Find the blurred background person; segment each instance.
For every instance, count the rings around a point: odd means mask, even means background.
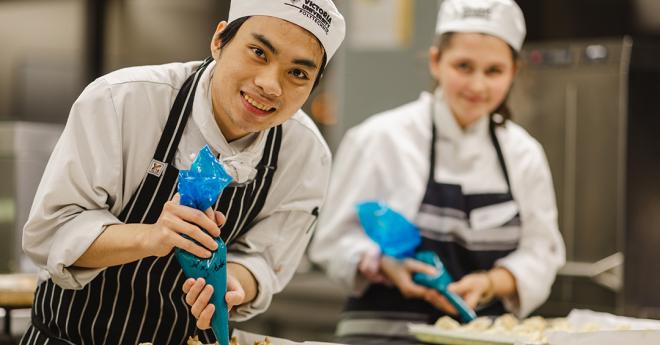
[[[445,0],[439,9],[435,43],[429,50],[429,71],[438,85],[432,94],[425,92],[415,101],[376,115],[347,132],[338,150],[328,196],[310,252],[311,259],[324,267],[329,275],[352,289],[353,295],[349,298],[337,329],[338,341],[344,343],[411,343],[407,330],[407,322],[433,322],[444,314],[456,315],[455,309],[436,291],[414,283],[411,275],[416,272],[434,273],[431,267],[413,259],[397,260],[381,255],[379,248],[365,234],[356,217],[355,204],[367,200],[383,201],[415,222],[423,235],[419,250],[431,250],[437,253],[455,280],[448,289],[461,296],[480,315],[499,315],[509,311],[523,318],[547,299],[558,268],[565,262],[564,246],[558,227],[552,178],[542,146],[510,118],[506,100],[519,66],[518,57],[525,35],[525,22],[520,8],[512,0]]]

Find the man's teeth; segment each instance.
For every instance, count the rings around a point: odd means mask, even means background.
[[[271,109],[271,108],[256,101],[246,94],[243,94],[244,99],[249,103],[255,107],[261,110],[266,111],[270,111]]]

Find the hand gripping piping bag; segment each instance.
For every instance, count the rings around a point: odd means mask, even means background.
[[[422,273],[414,273],[413,280],[417,283],[438,290],[458,311],[460,317],[465,323],[476,319],[476,314],[464,301],[461,297],[449,291],[447,287],[453,280],[451,276],[436,253],[429,251],[415,252],[422,240],[418,229],[402,215],[389,207],[385,203],[376,201],[366,201],[355,205],[359,221],[369,237],[379,245],[382,253],[400,260],[413,257],[417,260],[433,266],[438,273],[433,276]]]
[[[213,286],[214,292],[210,300],[216,307],[211,322],[212,329],[220,345],[229,345],[228,314],[228,308],[225,300],[227,275],[226,270],[226,263],[227,249],[222,239],[219,237],[214,239],[218,245],[218,249],[212,252],[212,256],[208,259],[203,259],[176,247],[175,255],[183,270],[186,277],[196,278],[204,278],[207,283]],[[181,204],[203,211],[214,205],[222,190],[232,181],[232,177],[228,174],[220,162],[214,156],[206,145],[201,149],[189,170],[179,170],[178,190]]]

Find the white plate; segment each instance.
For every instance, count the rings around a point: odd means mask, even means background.
[[[419,340],[429,343],[433,343],[451,345],[505,345],[524,344],[518,337],[507,335],[492,334],[481,332],[465,330],[444,330],[434,326],[426,324],[408,324],[409,331]]]

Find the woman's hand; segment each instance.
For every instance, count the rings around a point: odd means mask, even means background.
[[[448,290],[462,297],[463,299],[470,308],[475,309],[479,302],[486,299],[490,299],[493,295],[493,284],[487,272],[476,272],[464,276],[463,278],[456,282],[452,283],[448,286]]]
[[[211,255],[211,251],[216,250],[218,245],[213,238],[220,235],[219,226],[225,223],[225,218],[223,214],[210,208],[204,212],[179,204],[179,196],[177,192],[171,201],[166,202],[157,222],[149,226],[141,235],[140,243],[147,253],[154,256],[164,256],[170,253],[173,248],[179,248],[199,257],[208,259]],[[181,235],[188,235],[188,239]]]
[[[488,271],[484,272],[477,272],[466,275],[460,280],[449,285],[448,289],[462,297],[470,307],[474,308],[480,303],[488,301],[494,297],[501,298],[517,298],[518,294],[516,280],[512,273],[507,269],[503,267],[495,267]]]
[[[381,270],[384,274],[400,291],[405,298],[412,299],[422,299],[439,309],[449,314],[456,315],[457,311],[437,290],[416,284],[412,279],[412,275],[417,272],[432,275],[437,274],[435,268],[418,260],[408,258],[401,261],[388,256],[381,257]]]
[[[368,280],[373,283],[376,283],[390,285],[393,283],[381,272],[381,267],[380,263],[382,254],[378,248],[375,247],[368,250],[364,253],[358,266],[358,271]]]

